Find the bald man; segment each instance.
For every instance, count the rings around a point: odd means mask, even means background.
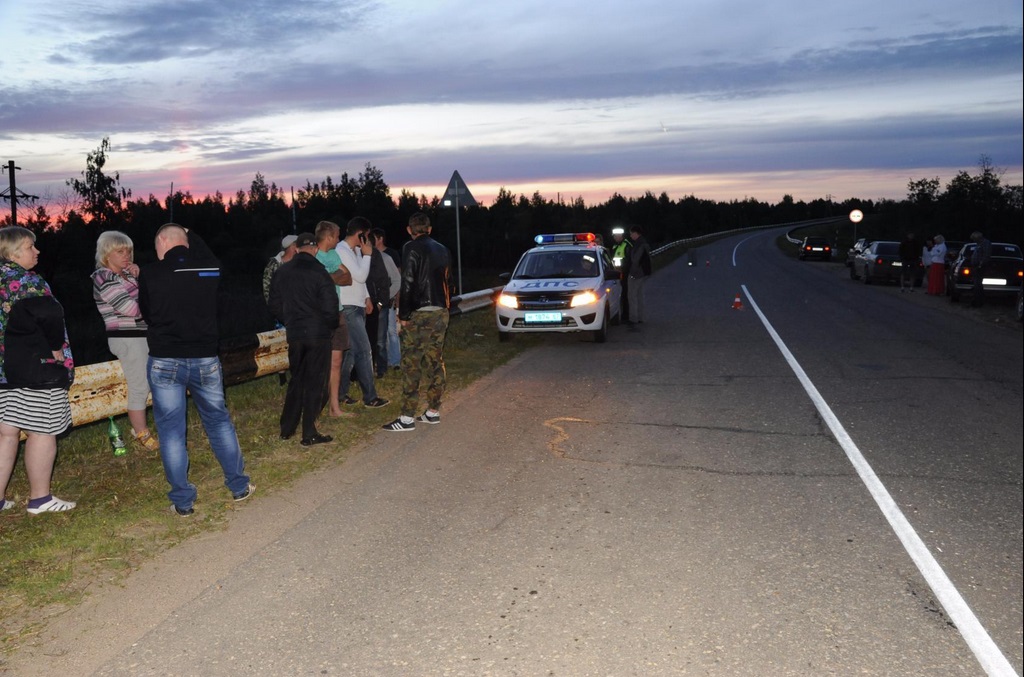
[[[161,455],[166,478],[171,488],[168,495],[173,513],[182,516],[191,516],[197,495],[196,487],[188,481],[189,464],[186,421],[186,391],[192,395],[212,449],[223,470],[226,485],[235,501],[247,499],[256,489],[244,471],[244,462],[233,423],[225,403],[222,369],[218,354],[217,290],[220,278],[219,262],[201,238],[177,224],[168,223],[158,230],[154,243],[159,260],[142,269],[139,281],[139,306],[149,328],[147,334],[149,350],[148,378],[152,393],[154,420],[161,439]]]

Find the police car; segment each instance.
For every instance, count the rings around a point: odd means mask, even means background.
[[[594,233],[567,233],[536,236],[537,246],[524,253],[496,302],[496,322],[500,341],[506,341],[515,333],[548,332],[590,332],[597,343],[606,341],[608,324],[618,324],[620,319],[621,274],[614,268],[608,252],[597,243]]]

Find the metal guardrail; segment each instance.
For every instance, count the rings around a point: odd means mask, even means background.
[[[75,380],[69,391],[73,426],[83,425],[125,413],[127,409],[127,387],[119,360],[76,367]],[[285,329],[277,329],[220,343],[220,353],[225,385],[233,385],[288,369],[288,352]],[[488,307],[493,304],[493,298],[503,287],[498,287],[456,296],[452,300],[452,314],[456,315]]]

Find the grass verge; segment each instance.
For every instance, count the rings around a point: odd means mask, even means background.
[[[190,405],[188,420],[191,465],[190,479],[199,489],[195,516],[186,520],[171,514],[159,455],[133,445],[124,457],[113,457],[106,435],[106,421],[78,427],[59,440],[52,492],[79,503],[79,508],[66,513],[30,516],[23,510],[29,489],[20,457],[6,495],[18,505],[0,514],[0,656],[11,653],[44,626],[47,617],[77,603],[97,583],[115,582],[162,550],[194,535],[222,529],[234,506],[194,408]],[[309,471],[344,461],[352,446],[395,415],[395,405],[376,411],[353,406],[358,415],[353,419],[321,419],[321,430],[334,436],[334,443],[310,448],[279,439],[278,420],[285,390],[275,374],[227,389],[228,403],[250,475],[259,488],[255,500],[263,493],[276,491]],[[449,391],[463,388],[537,342],[533,336],[505,344],[497,342],[493,311],[486,310],[452,317],[445,350]],[[400,395],[400,378],[394,371],[377,383],[381,396],[396,401]],[[129,428],[126,416],[117,419],[123,431]]]

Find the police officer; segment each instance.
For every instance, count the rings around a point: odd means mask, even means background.
[[[628,323],[629,313],[628,294],[627,290],[630,259],[630,254],[632,247],[632,242],[625,238],[625,230],[621,227],[615,227],[611,232],[615,243],[611,249],[613,264],[618,271],[622,273],[620,305],[620,317]]]

